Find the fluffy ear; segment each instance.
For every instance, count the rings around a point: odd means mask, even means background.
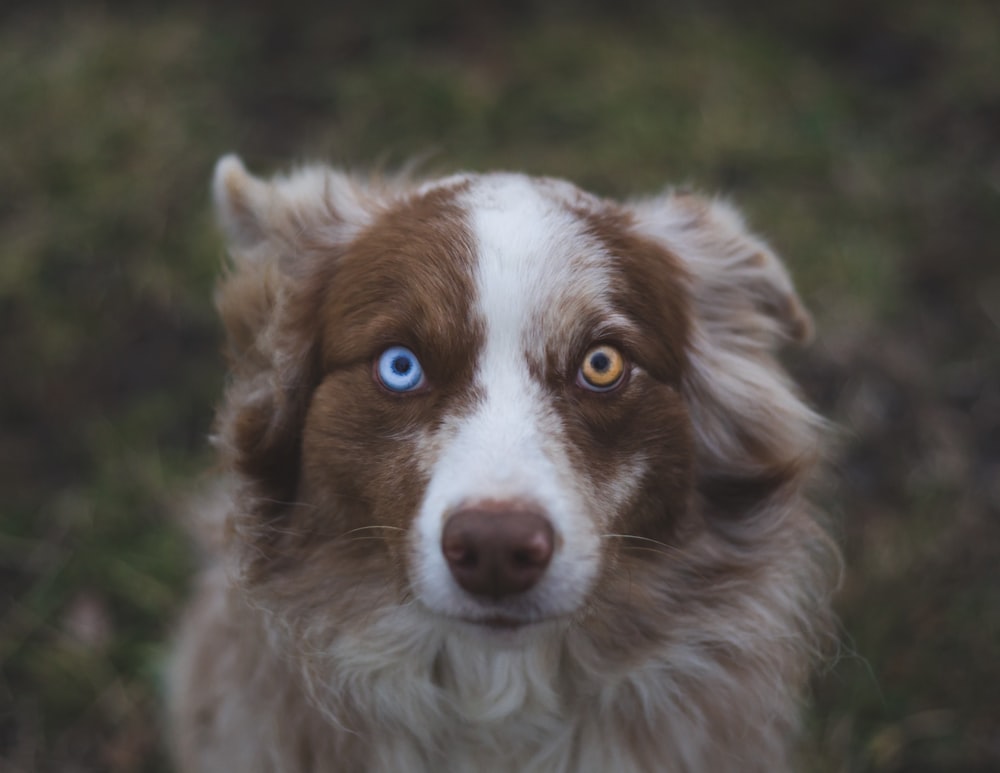
[[[804,479],[817,454],[820,420],[803,402],[773,355],[774,348],[787,341],[802,342],[811,336],[812,325],[783,264],[762,240],[748,232],[739,214],[727,204],[688,194],[673,194],[635,204],[633,209],[638,229],[663,244],[686,268],[692,303],[692,327],[688,350],[689,369],[684,384],[698,444],[699,490],[717,509],[734,513],[745,511],[757,501]]]
[[[231,260],[230,269],[216,288],[216,304],[227,335],[231,366],[235,370],[267,367],[266,358],[255,363],[264,353],[256,350],[257,337],[267,328],[274,312],[280,277],[277,254],[268,254],[269,234],[269,211],[282,205],[269,184],[249,174],[240,159],[233,154],[218,160],[212,180],[212,189],[216,215],[228,247]]]
[[[318,331],[321,326],[321,305],[332,264],[350,239],[365,225],[372,209],[365,206],[372,194],[347,176],[322,166],[306,167],[265,181],[250,174],[236,156],[225,156],[216,166],[212,185],[215,209],[230,250],[229,268],[216,290],[216,301],[227,335],[227,349],[231,378],[217,420],[215,440],[225,464],[243,479],[247,497],[235,526],[255,529],[261,523],[279,520],[285,503],[294,501],[298,474],[300,433],[310,394],[318,379]]]
[[[274,206],[279,206],[272,195],[272,190],[268,184],[250,175],[238,156],[231,154],[220,158],[216,165],[212,182],[212,192],[217,217],[229,244],[235,249],[247,249],[259,244],[266,239],[268,210]]]
[[[372,187],[326,166],[311,164],[265,181],[250,174],[237,155],[223,156],[216,165],[211,186],[217,217],[231,249],[238,253],[245,253],[265,244],[281,247],[298,246],[304,237],[313,242],[341,242],[352,237],[371,220],[372,210],[383,191],[373,191]]]
[[[228,154],[218,161],[213,177],[212,189],[216,215],[229,247],[230,269],[217,289],[216,300],[228,337],[234,368],[254,364],[253,351],[281,313],[280,301],[316,267],[316,254],[334,250],[351,239],[370,220],[371,204],[369,192],[344,174],[320,165],[309,166],[266,180],[251,175],[237,156]],[[252,355],[241,362],[241,355]]]
[[[691,288],[696,311],[702,324],[713,334],[775,346],[783,341],[804,342],[812,336],[812,321],[798,296],[785,267],[765,242],[748,231],[740,214],[727,203],[690,194],[675,193],[636,205],[636,212],[641,228],[657,238],[681,258],[691,274]]]

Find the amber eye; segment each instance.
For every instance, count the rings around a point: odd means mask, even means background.
[[[593,391],[608,391],[618,386],[623,380],[626,370],[625,359],[619,350],[608,344],[598,344],[589,349],[584,358],[579,371],[579,380],[582,386]]]

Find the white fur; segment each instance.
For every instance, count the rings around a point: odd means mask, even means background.
[[[499,614],[526,621],[568,614],[580,607],[599,568],[601,517],[629,496],[643,469],[637,460],[621,460],[629,469],[603,497],[569,464],[560,420],[541,386],[529,372],[528,359],[544,360],[546,346],[566,345],[550,336],[558,326],[552,316],[571,304],[576,311],[595,311],[604,320],[619,320],[608,298],[607,255],[580,230],[580,223],[548,196],[545,188],[519,175],[493,175],[477,181],[461,202],[469,213],[477,261],[475,314],[485,327],[486,341],[478,360],[475,381],[483,397],[471,414],[452,420],[432,444],[441,451],[430,471],[430,482],[415,525],[418,598],[431,609],[447,616],[475,620]],[[487,500],[522,503],[538,508],[551,522],[557,535],[555,556],[540,584],[522,597],[487,605],[462,591],[450,574],[441,551],[441,533],[448,516],[457,509]]]

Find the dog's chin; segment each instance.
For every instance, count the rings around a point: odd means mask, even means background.
[[[474,625],[484,626],[488,628],[500,630],[515,630],[535,624],[537,621],[524,620],[508,616],[499,615],[476,620],[474,619],[465,621]]]
[[[493,617],[482,620],[462,620],[461,625],[463,638],[470,639],[470,643],[503,649],[523,647],[537,641],[546,639],[559,631],[563,627],[558,619],[523,620]]]
[[[489,612],[482,615],[454,616],[444,616],[442,622],[462,637],[476,642],[504,646],[519,646],[539,638],[544,638],[565,628],[568,624],[568,618],[562,616],[540,617],[529,617]]]

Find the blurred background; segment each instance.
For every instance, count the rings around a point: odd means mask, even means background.
[[[839,659],[816,678],[803,747],[803,771],[1000,771],[1000,26],[1000,4],[987,0],[785,3],[780,0],[582,3],[555,0],[172,4],[50,3],[13,0],[0,9],[0,645],[0,771],[166,771],[160,716],[161,675],[168,638],[196,562],[174,514],[213,463],[206,439],[224,377],[211,295],[224,255],[209,212],[208,181],[215,158],[234,149],[260,174],[304,159],[325,159],[355,169],[395,169],[416,157],[427,172],[508,168],[564,177],[610,197],[652,193],[673,182],[731,196],[786,258],[819,325],[817,341],[787,359],[814,404],[838,425],[838,451],[821,495],[847,556],[847,573],[838,599],[843,644]]]

